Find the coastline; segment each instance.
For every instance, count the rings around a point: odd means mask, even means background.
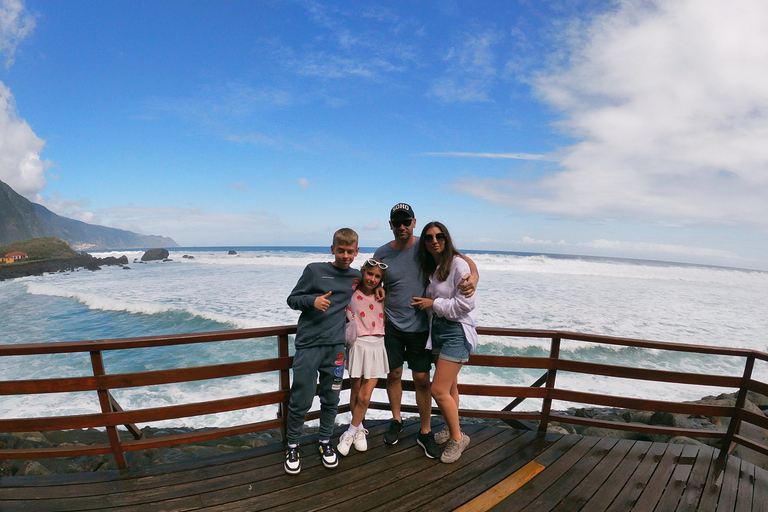
[[[60,258],[37,261],[32,261],[20,263],[14,263],[0,266],[0,281],[22,277],[42,275],[46,273],[73,271],[81,268],[85,268],[92,271],[100,270],[100,266],[118,265],[123,266],[129,264],[126,255],[119,258],[114,257],[98,258],[86,253],[82,253],[70,258]]]
[[[197,459],[254,448],[281,441],[278,428],[263,431],[171,447],[127,452],[126,458],[130,467],[139,467]],[[728,418],[694,416],[679,414],[611,408],[571,408],[558,413],[571,416],[592,418],[619,423],[647,424],[725,432],[729,422]],[[0,460],[0,477],[93,472],[118,469],[110,455],[21,460]],[[56,447],[108,443],[104,430],[78,430],[0,434],[0,449]],[[710,438],[694,438],[640,433],[627,430],[589,427],[566,423],[550,422],[547,432],[679,444],[693,444],[719,447],[719,440]],[[743,446],[737,446],[733,455],[764,469],[768,469],[768,457]],[[208,430],[211,429],[143,427],[142,432],[146,438]],[[745,407],[753,413],[768,414],[768,397],[750,391]],[[692,403],[733,406],[736,400],[736,393],[705,397]],[[764,444],[768,443],[768,432],[743,423],[740,434]],[[486,423],[510,428],[501,420],[461,417],[461,423]],[[134,439],[127,431],[118,430],[122,440]],[[304,434],[314,433],[318,428],[305,426]]]

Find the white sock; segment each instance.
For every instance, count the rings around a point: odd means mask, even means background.
[[[348,431],[349,433],[354,435],[361,427],[350,424],[348,428]]]

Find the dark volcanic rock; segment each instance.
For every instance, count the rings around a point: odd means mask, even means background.
[[[61,258],[10,264],[0,266],[0,280],[36,275],[42,275],[46,273],[63,272],[74,270],[80,268],[87,268],[91,270],[99,270],[101,266],[110,265],[117,265],[123,262],[127,263],[127,257],[123,256],[119,258],[110,257],[106,258],[98,258],[86,253],[79,253],[75,256],[70,258]]]
[[[229,250],[228,254],[231,255],[236,255],[237,253],[237,252],[233,250]]]
[[[169,253],[166,249],[162,248],[154,248],[156,249],[151,249],[145,252],[141,259],[143,261],[148,261],[163,260],[169,257]]]

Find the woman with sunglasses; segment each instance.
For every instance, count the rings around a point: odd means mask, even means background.
[[[421,276],[427,282],[426,297],[414,297],[413,305],[428,312],[430,329],[427,346],[436,358],[436,367],[431,386],[431,392],[441,411],[448,427],[434,435],[438,444],[448,443],[441,456],[441,461],[445,463],[455,462],[470,442],[469,436],[460,431],[459,414],[458,373],[474,351],[477,345],[475,296],[466,298],[458,288],[463,276],[469,272],[469,266],[454,246],[447,228],[440,222],[431,222],[422,229],[418,250]]]
[[[352,417],[348,430],[341,435],[336,450],[345,457],[353,444],[357,451],[367,451],[367,432],[362,423],[370,403],[371,396],[379,378],[385,378],[389,370],[389,363],[384,342],[384,303],[376,299],[375,292],[381,285],[388,265],[374,258],[368,258],[361,268],[361,280],[353,294],[350,304],[347,309],[347,316],[351,326],[356,328],[356,334],[348,348],[347,367],[351,383],[350,398],[350,409]]]

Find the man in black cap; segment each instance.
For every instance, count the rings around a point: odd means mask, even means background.
[[[426,348],[429,330],[426,312],[411,306],[412,298],[425,296],[425,284],[419,275],[418,239],[413,233],[416,223],[416,219],[412,207],[405,203],[397,203],[390,211],[390,225],[395,239],[377,249],[373,257],[388,264],[384,286],[386,291],[385,316],[385,342],[390,369],[387,379],[387,392],[393,416],[389,430],[384,437],[385,444],[397,444],[402,425],[401,410],[403,365],[406,360],[412,372],[421,425],[417,441],[430,459],[440,457],[440,452],[431,429],[431,410],[430,373],[433,355]],[[479,278],[475,263],[465,257],[472,273],[466,276],[462,289],[467,297],[474,293]]]

